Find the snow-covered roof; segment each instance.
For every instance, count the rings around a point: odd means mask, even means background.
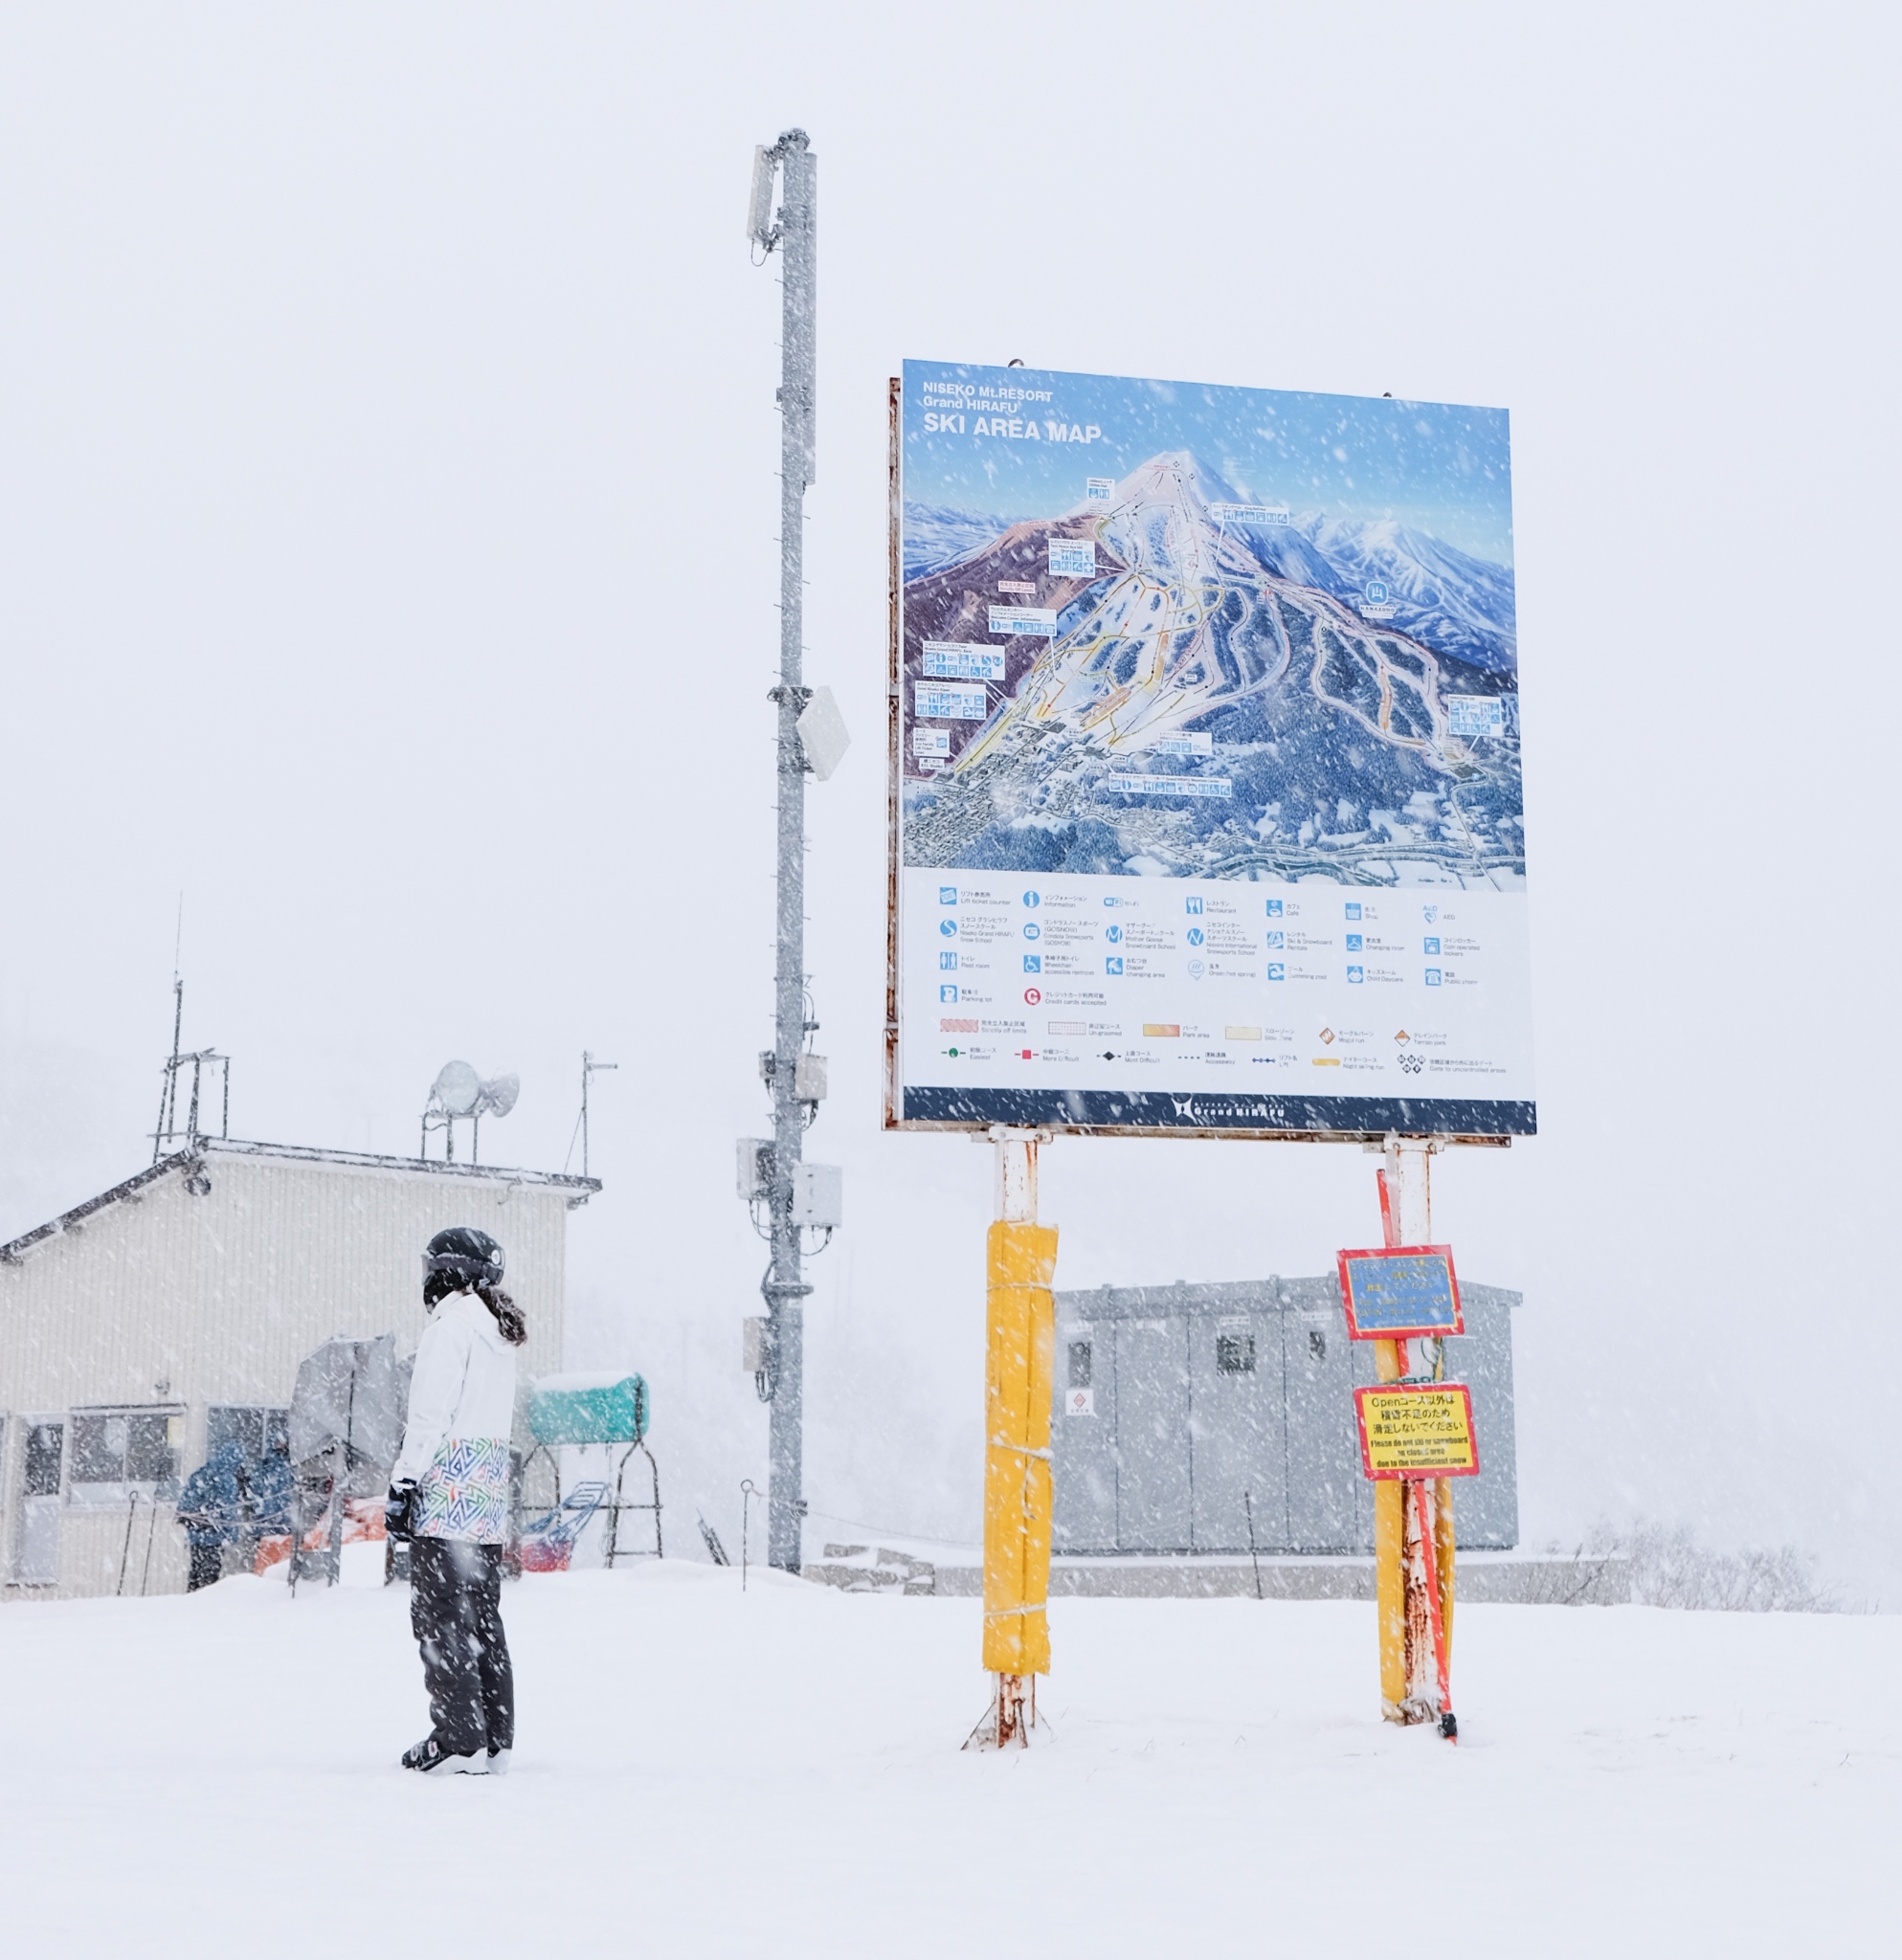
[[[603,1188],[599,1179],[514,1168],[218,1138],[199,1138],[190,1147],[161,1158],[111,1189],[72,1208],[46,1223],[0,1246],[0,1264],[17,1264],[32,1248],[63,1235],[69,1228],[159,1182],[177,1170],[190,1171],[209,1156],[237,1156],[318,1164],[390,1173],[414,1174],[463,1182],[483,1182],[555,1188],[568,1192],[571,1206],[581,1203]]]

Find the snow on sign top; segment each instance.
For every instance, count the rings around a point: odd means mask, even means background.
[[[900,585],[890,657],[893,898],[886,1122],[894,1126],[1377,1138],[1394,1131],[1495,1142],[1534,1131],[1509,421],[1502,409],[910,361],[894,390],[893,542]]]
[[[1464,1321],[1450,1246],[1418,1246],[1338,1252],[1337,1258],[1342,1302],[1352,1340],[1396,1339],[1464,1334]]]

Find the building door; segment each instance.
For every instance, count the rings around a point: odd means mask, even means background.
[[[1445,1339],[1445,1377],[1469,1386],[1482,1471],[1477,1478],[1457,1481],[1451,1491],[1459,1547],[1507,1548],[1517,1545],[1519,1537],[1516,1487],[1510,1297],[1487,1287],[1469,1286],[1461,1289],[1466,1334]]]
[[[1189,1415],[1188,1319],[1125,1320],[1114,1325],[1119,1550],[1180,1552],[1192,1545],[1192,1490]]]
[[[1288,1548],[1297,1552],[1350,1552],[1371,1549],[1371,1500],[1364,1500],[1353,1399],[1357,1359],[1354,1349],[1370,1345],[1349,1343],[1340,1307],[1331,1305],[1285,1311],[1282,1315],[1287,1408]]]
[[[27,1427],[20,1517],[15,1544],[15,1580],[21,1585],[49,1585],[56,1583],[58,1572],[59,1510],[65,1431],[62,1420],[30,1421]]]
[[[1204,1314],[1189,1316],[1194,1503],[1194,1548],[1198,1551],[1241,1552],[1250,1548],[1250,1515],[1256,1550],[1281,1550],[1287,1542],[1287,1466],[1280,1313],[1243,1312],[1216,1316]]]
[[[1115,1362],[1113,1325],[1063,1322],[1058,1329],[1053,1403],[1053,1549],[1060,1552],[1103,1553],[1118,1549]]]

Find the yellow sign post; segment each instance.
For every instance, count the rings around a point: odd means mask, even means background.
[[[1457,1734],[1447,1692],[1456,1565],[1450,1478],[1476,1472],[1476,1451],[1472,1469],[1434,1466],[1366,1473],[1375,1480],[1375,1550],[1377,1643],[1382,1713],[1386,1719],[1405,1725],[1436,1720],[1449,1740]],[[1425,1250],[1433,1246],[1429,1175],[1432,1155],[1442,1147],[1436,1139],[1388,1136],[1377,1184],[1386,1246]],[[1359,1393],[1391,1394],[1411,1384],[1410,1338],[1372,1337],[1377,1389]],[[1443,1344],[1438,1337],[1422,1340],[1431,1389],[1441,1389]],[[1469,1402],[1466,1414],[1467,1447],[1472,1442]]]
[[[1035,1680],[1051,1666],[1046,1612],[1052,1520],[1051,1431],[1055,1325],[1053,1284],[1058,1231],[1036,1223],[1037,1132],[993,1131],[998,1161],[997,1220],[990,1227],[987,1254],[986,1428],[983,1666],[996,1677],[992,1704],[966,1747],[1025,1746],[1036,1727]]]
[[[1387,1508],[1396,1511],[1402,1548],[1401,1591],[1405,1699],[1396,1709],[1388,1684],[1386,1625],[1382,1626],[1383,1701],[1391,1719],[1416,1721],[1437,1716],[1442,1735],[1456,1741],[1457,1726],[1450,1696],[1451,1508],[1437,1498],[1452,1477],[1477,1475],[1480,1469],[1468,1390],[1463,1385],[1428,1381],[1358,1388],[1354,1394],[1365,1475],[1376,1482],[1376,1499],[1391,1491]],[[1438,1704],[1429,1704],[1413,1678],[1431,1654]]]

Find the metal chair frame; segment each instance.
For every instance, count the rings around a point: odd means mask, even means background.
[[[642,1436],[626,1442],[615,1470],[613,1501],[601,1506],[608,1512],[609,1529],[605,1563],[611,1570],[619,1556],[663,1558],[662,1507],[659,1490],[658,1466]],[[554,1510],[560,1509],[564,1498],[559,1449],[565,1447],[591,1448],[604,1445],[588,1443],[551,1444],[537,1442],[523,1461],[516,1485],[515,1511],[516,1535],[519,1541],[523,1514],[526,1507],[521,1494],[530,1465],[537,1457],[546,1457],[552,1470],[555,1489]],[[652,1511],[656,1544],[652,1551],[619,1547],[620,1519],[623,1512]],[[646,1459],[650,1473],[651,1500],[642,1502],[627,1501],[624,1496],[624,1480],[628,1464],[637,1450]],[[612,1450],[616,1445],[610,1443],[604,1446]]]

